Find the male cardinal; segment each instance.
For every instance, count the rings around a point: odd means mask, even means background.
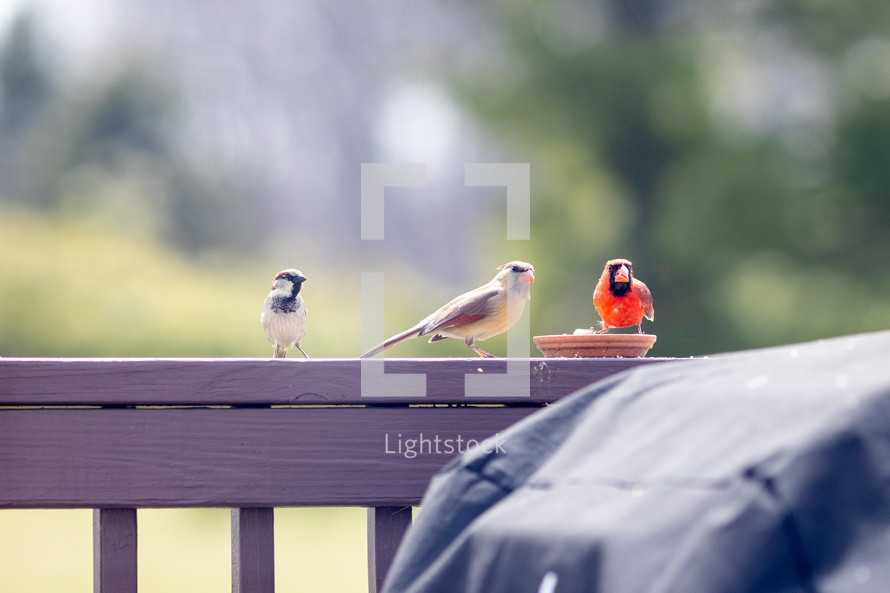
[[[287,350],[295,346],[305,357],[310,358],[301,348],[300,343],[305,334],[305,326],[307,310],[300,292],[302,285],[307,279],[298,269],[287,269],[278,273],[274,278],[271,291],[265,300],[261,321],[267,338],[275,347],[273,358],[282,358],[286,357]]]
[[[650,291],[646,285],[633,277],[631,261],[624,259],[614,259],[607,262],[593,294],[593,302],[597,312],[602,319],[602,328],[595,333],[605,333],[611,328],[622,328],[637,325],[638,333],[642,333],[641,324],[644,317],[654,322],[653,298]]]
[[[475,340],[484,340],[504,332],[516,323],[524,310],[525,301],[529,299],[531,285],[534,281],[534,268],[530,263],[513,261],[498,267],[499,271],[490,282],[455,298],[411,328],[392,337],[363,354],[361,358],[370,358],[387,348],[410,338],[431,335],[430,342],[451,338],[464,340],[466,345],[480,356],[490,358],[494,356],[475,346]]]

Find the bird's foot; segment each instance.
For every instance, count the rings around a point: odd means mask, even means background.
[[[485,358],[495,358],[495,356],[479,348],[474,346],[470,346],[470,347],[473,351],[477,353],[478,356]]]

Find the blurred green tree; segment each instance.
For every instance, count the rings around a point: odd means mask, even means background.
[[[465,242],[469,236],[497,263],[518,257],[532,261],[539,271],[532,304],[534,333],[571,331],[597,322],[589,296],[606,259],[628,256],[655,293],[656,323],[646,328],[660,335],[653,355],[701,354],[890,327],[890,272],[883,260],[889,244],[890,198],[885,173],[890,163],[890,8],[879,0],[763,2],[758,4],[669,2],[665,0],[547,0],[463,5],[463,9],[491,25],[486,54],[449,55],[452,87],[460,100],[487,127],[503,150],[498,159],[532,163],[533,201],[532,242],[492,240],[487,217],[440,235]],[[265,152],[224,162],[201,150],[218,138],[187,122],[188,82],[153,56],[128,47],[112,59],[61,80],[40,23],[27,14],[14,22],[0,49],[0,201],[23,203],[52,215],[97,223],[94,227],[156,238],[193,254],[212,248],[249,253],[248,247],[299,242],[302,258],[328,232],[328,246],[355,230],[334,215],[329,225],[302,225],[285,215],[269,221],[268,194],[300,194],[301,212],[339,212],[356,189],[338,173],[295,189],[291,184],[263,185]],[[364,147],[342,158],[368,158],[372,111],[349,112]],[[291,114],[284,108],[273,123],[314,119],[328,124],[320,112]],[[438,353],[461,354],[459,345],[438,347]],[[287,169],[289,154],[276,155],[279,169]],[[418,305],[421,317],[436,302]],[[275,104],[290,106],[284,92]]]
[[[608,257],[628,257],[655,294],[656,323],[648,330],[660,334],[654,353],[676,356],[744,348],[890,327],[890,270],[884,260],[888,250],[890,139],[890,68],[875,55],[857,58],[864,50],[887,58],[888,39],[869,35],[880,30],[866,13],[890,25],[888,10],[865,0],[830,9],[825,3],[797,2],[790,6],[768,3],[743,11],[728,3],[694,9],[685,3],[613,1],[597,2],[499,3],[497,19],[506,22],[507,46],[495,77],[488,71],[455,74],[455,92],[504,143],[532,161],[535,240],[546,246],[533,260],[556,280],[537,286],[535,318],[554,332],[590,325],[596,317],[586,298]],[[883,87],[867,74],[871,97],[849,85],[850,59],[864,61],[885,78]],[[568,293],[576,303],[550,308],[547,303],[566,302]]]
[[[0,195],[15,195],[22,189],[15,184],[19,178],[15,170],[21,166],[21,146],[27,133],[45,110],[54,89],[54,83],[50,69],[46,63],[46,57],[40,52],[39,35],[36,20],[32,13],[23,12],[12,21],[4,41],[0,47],[0,140]]]
[[[180,89],[173,73],[133,49],[125,49],[117,59],[75,75],[68,73],[64,84],[59,83],[55,57],[49,53],[52,46],[34,13],[24,12],[14,20],[0,49],[0,200],[27,204],[32,207],[104,218],[110,226],[158,235],[187,250],[251,245],[258,225],[257,209],[243,198],[244,188],[238,175],[188,153],[183,144]]]

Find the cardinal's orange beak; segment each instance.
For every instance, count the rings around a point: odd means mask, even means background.
[[[626,265],[622,265],[616,273],[615,276],[615,281],[624,283],[629,281],[629,271]]]
[[[519,275],[518,281],[524,283],[533,283],[535,279],[534,275],[532,270],[527,270]]]

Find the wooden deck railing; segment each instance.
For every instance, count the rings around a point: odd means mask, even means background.
[[[530,398],[464,397],[464,374],[505,372],[505,359],[388,359],[386,373],[426,373],[428,394],[422,398],[361,398],[360,360],[153,359],[0,359],[0,508],[94,508],[94,591],[106,593],[136,592],[137,575],[137,507],[223,507],[232,509],[232,589],[236,592],[264,593],[274,591],[273,508],[285,506],[359,506],[368,508],[369,590],[376,593],[431,476],[470,441],[482,441],[537,409],[599,379],[633,367],[667,359],[530,359]]]

